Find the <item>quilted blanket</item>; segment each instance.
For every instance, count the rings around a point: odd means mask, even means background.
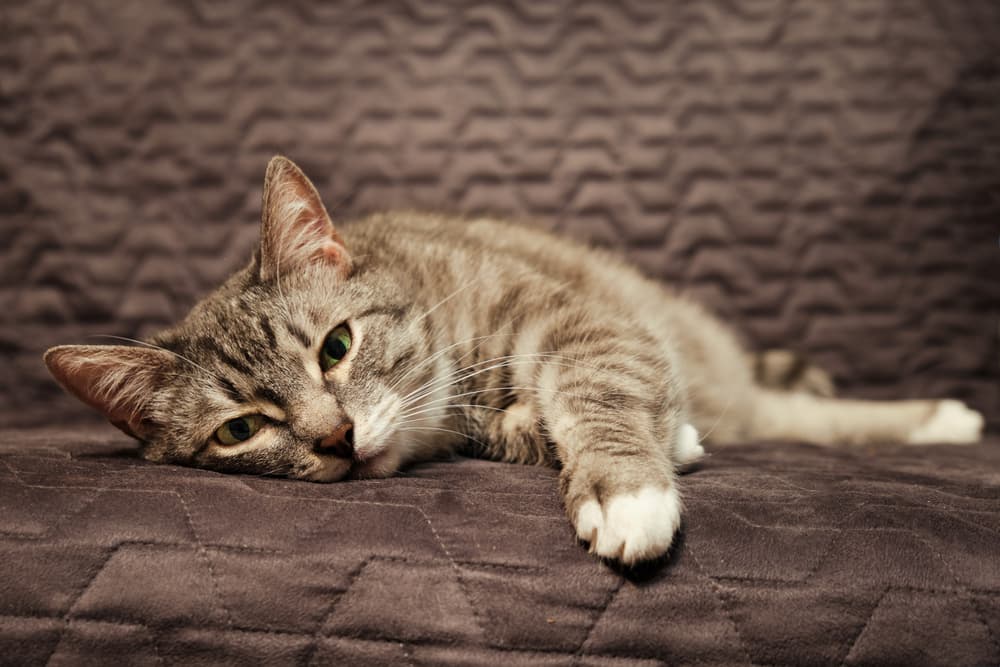
[[[337,219],[391,206],[513,216],[622,252],[649,274],[701,299],[741,331],[750,347],[791,347],[832,371],[842,394],[863,397],[955,397],[984,412],[993,434],[1000,429],[1000,7],[993,0],[456,2],[59,2],[9,0],[0,14],[0,664],[152,663],[657,665],[1000,665],[1000,443],[994,434],[981,446],[835,450],[795,444],[732,443],[683,480],[687,509],[682,535],[669,560],[637,572],[616,571],[586,555],[562,515],[551,470],[463,460],[418,466],[395,479],[330,485],[223,475],[141,462],[130,442],[58,390],[39,359],[49,345],[146,335],[173,321],[247,258],[256,239],[262,171],[272,153],[287,153],[312,176]]]
[[[682,479],[687,509],[682,535],[671,559],[639,572],[616,572],[593,559],[577,544],[558,499],[555,470],[469,460],[422,465],[395,479],[324,485],[276,479],[231,476],[140,462],[129,442],[103,428],[43,429],[7,433],[0,449],[0,581],[0,664],[78,664],[123,655],[136,664],[539,665],[996,665],[1000,656],[1000,440],[972,448],[937,447],[837,452],[810,446],[740,445],[717,450],[701,470]]]

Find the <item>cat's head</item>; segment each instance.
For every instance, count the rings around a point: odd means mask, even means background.
[[[277,156],[270,162],[265,180],[260,244],[251,263],[192,309],[185,319],[142,346],[68,345],[49,349],[44,359],[53,376],[70,392],[105,415],[117,427],[141,440],[143,456],[151,460],[185,464],[226,472],[281,475],[318,481],[390,475],[431,441],[423,433],[401,427],[418,409],[423,432],[436,426],[435,391],[416,391],[440,370],[431,350],[429,325],[390,271],[365,266],[365,257],[354,256],[334,226],[313,185],[292,161]]]

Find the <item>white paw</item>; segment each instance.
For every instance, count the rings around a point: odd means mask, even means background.
[[[683,424],[679,431],[674,453],[678,467],[688,465],[698,462],[705,454],[705,450],[700,443],[698,431],[691,424]]]
[[[614,496],[602,506],[595,500],[587,500],[579,508],[576,521],[577,534],[581,539],[590,543],[590,550],[600,556],[630,565],[655,558],[666,553],[680,524],[681,502],[676,486],[665,489],[647,486],[636,493]]]
[[[908,444],[976,444],[980,439],[984,423],[982,415],[976,411],[968,408],[964,403],[956,400],[942,400],[938,404],[934,412],[923,424],[912,431],[907,439]]]

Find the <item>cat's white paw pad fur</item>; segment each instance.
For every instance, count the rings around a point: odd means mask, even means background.
[[[913,430],[910,434],[907,443],[916,445],[931,444],[974,444],[980,440],[984,422],[983,416],[960,401],[954,400],[942,400],[925,423]]]
[[[683,424],[679,429],[675,452],[676,461],[677,465],[682,466],[695,463],[705,456],[705,451],[703,447],[700,443],[698,431],[691,424]]]
[[[603,508],[596,499],[586,500],[579,508],[576,521],[577,534],[581,539],[590,543],[590,550],[600,556],[630,565],[653,559],[666,553],[680,524],[681,502],[676,486],[667,489],[646,487],[635,493],[617,495],[605,502]]]

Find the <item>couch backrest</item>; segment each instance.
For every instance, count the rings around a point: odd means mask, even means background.
[[[194,300],[247,258],[255,239],[263,165],[273,153],[286,153],[310,173],[337,217],[393,206],[524,216],[565,233],[622,249],[649,273],[696,294],[740,328],[752,345],[795,347],[829,367],[847,390],[860,395],[960,396],[1000,419],[1000,247],[1000,6],[992,2],[884,2],[723,3],[705,2],[469,3],[345,3],[338,9],[276,2],[250,10],[218,3],[145,3],[104,10],[82,3],[6,6],[0,52],[0,212],[4,240],[0,247],[0,402],[5,423],[28,425],[83,412],[48,379],[39,356],[49,344],[90,341],[89,334],[144,335],[182,315]]]

